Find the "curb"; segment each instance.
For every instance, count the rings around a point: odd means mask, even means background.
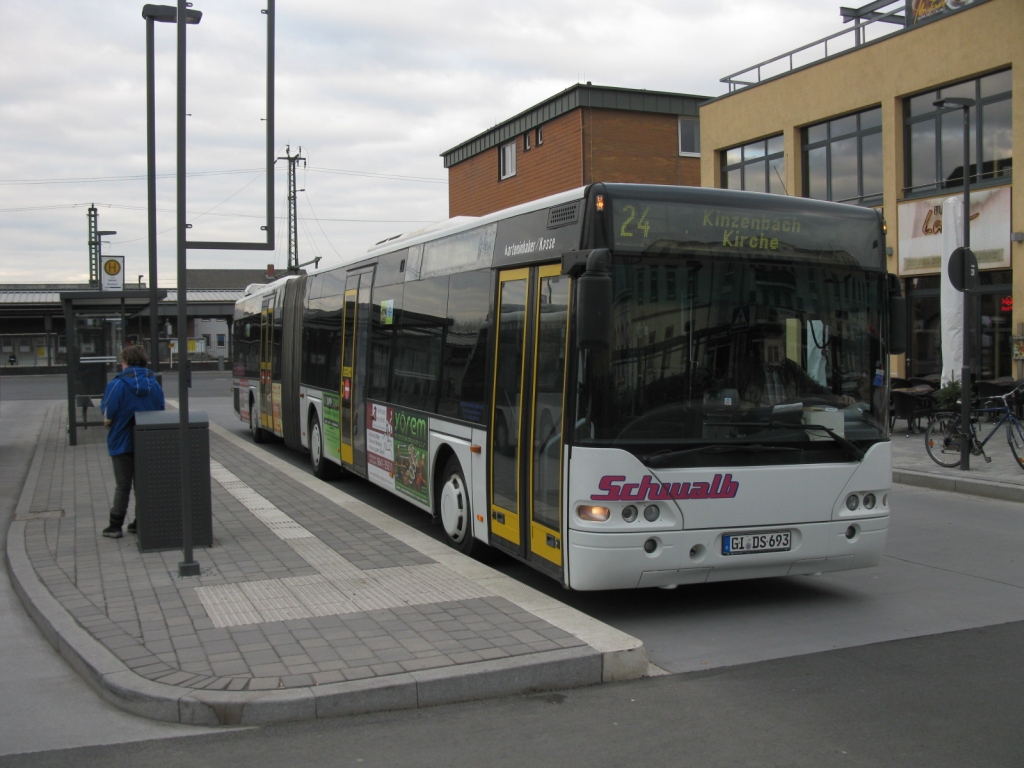
[[[407,709],[555,689],[579,687],[642,676],[648,669],[643,643],[608,626],[604,637],[593,628],[601,623],[571,609],[561,623],[579,621],[590,645],[361,680],[268,691],[211,691],[181,687],[151,681],[135,673],[77,623],[38,578],[25,547],[26,520],[17,518],[28,513],[40,473],[44,454],[43,441],[55,415],[52,409],[46,417],[7,537],[7,563],[12,585],[33,621],[62,658],[106,701],[126,711],[155,720],[197,725],[254,725],[316,719],[387,710]],[[469,569],[477,576],[483,576],[493,590],[496,572],[445,547],[439,551],[450,568],[454,558],[467,561],[459,570]],[[535,613],[550,621],[555,601],[513,581],[533,599]],[[361,515],[386,518],[394,526],[402,525],[364,504]]]
[[[948,475],[893,468],[892,481],[896,483],[938,490],[1020,503],[1024,501],[1024,486],[1015,484]]]

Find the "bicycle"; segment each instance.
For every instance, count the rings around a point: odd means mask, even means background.
[[[991,462],[991,458],[985,454],[984,447],[997,431],[1005,424],[1007,441],[1011,452],[1018,466],[1024,471],[1024,425],[1017,419],[1014,408],[1008,401],[1024,389],[1022,385],[999,397],[1003,402],[1002,406],[977,408],[972,408],[968,436],[971,442],[971,455],[983,456],[986,462]],[[925,443],[929,457],[942,467],[957,467],[960,463],[962,441],[965,434],[961,426],[961,414],[952,412],[942,412],[934,415],[925,432]],[[979,415],[1001,413],[1001,417],[985,438],[979,440],[977,427]]]

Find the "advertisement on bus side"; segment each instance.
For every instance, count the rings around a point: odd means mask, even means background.
[[[394,446],[393,433],[394,415],[392,410],[384,405],[367,403],[367,419],[366,442],[368,479],[377,484],[390,490],[395,490],[394,467]]]
[[[339,428],[340,420],[339,410],[341,401],[337,395],[324,393],[322,397],[324,453],[335,458],[340,457],[340,432]]]
[[[427,476],[427,439],[428,427],[426,418],[421,416],[397,410],[394,413],[395,486],[398,491],[424,504],[429,504]]]
[[[428,454],[427,445],[428,425],[426,417],[379,404],[367,403],[367,469],[369,479],[379,485],[396,491],[423,504],[429,504],[429,492],[427,478]]]
[[[280,382],[274,382],[272,385],[272,401],[273,429],[276,434],[283,434],[283,425],[281,409],[282,407],[282,386]]]

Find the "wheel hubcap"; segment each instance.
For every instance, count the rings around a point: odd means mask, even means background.
[[[442,523],[446,533],[453,542],[460,543],[464,540],[468,529],[468,507],[464,484],[460,475],[452,475],[444,485],[441,495],[441,511]]]
[[[321,449],[320,430],[318,425],[314,425],[312,429],[311,440],[312,445],[311,450],[312,459],[315,466],[319,466],[321,457]]]

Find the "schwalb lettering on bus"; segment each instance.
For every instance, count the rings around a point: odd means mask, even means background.
[[[626,476],[603,476],[599,483],[599,487],[604,493],[591,495],[590,499],[594,501],[625,501],[638,502],[648,500],[689,500],[735,498],[739,488],[738,481],[733,480],[731,474],[717,474],[708,482],[684,482],[656,483],[651,475],[646,475],[638,482],[626,483]]]

